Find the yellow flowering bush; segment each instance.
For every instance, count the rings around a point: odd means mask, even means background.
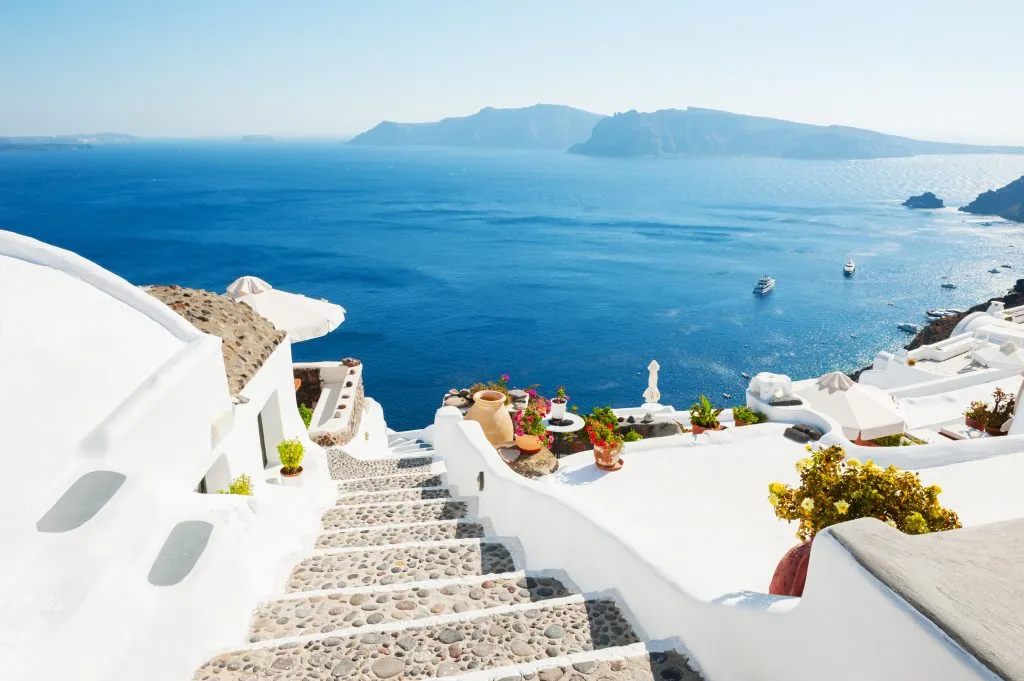
[[[799,522],[797,537],[805,542],[819,531],[833,524],[862,517],[874,517],[908,534],[920,534],[958,528],[961,524],[956,513],[941,506],[937,500],[942,489],[935,485],[923,487],[917,473],[901,470],[893,466],[883,469],[869,459],[863,464],[855,458],[846,459],[843,447],[835,446],[815,450],[808,446],[809,456],[795,463],[802,482],[797,488],[778,482],[769,484],[769,501],[780,519]]]

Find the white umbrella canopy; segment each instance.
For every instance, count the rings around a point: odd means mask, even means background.
[[[905,421],[888,395],[879,389],[858,384],[841,372],[832,372],[797,390],[796,394],[810,407],[832,418],[840,424],[846,437],[851,440],[861,439],[868,440],[904,432],[906,428]]]
[[[971,352],[971,359],[980,363],[989,368],[1011,368],[1024,367],[1024,350],[1010,340],[998,346],[993,344]]]
[[[237,278],[227,289],[227,296],[233,300],[247,304],[258,314],[267,319],[277,328],[287,332],[292,342],[298,342],[324,336],[338,327],[345,320],[345,309],[339,305],[305,296],[276,289],[261,279],[251,276]]]

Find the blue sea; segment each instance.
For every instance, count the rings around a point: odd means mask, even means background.
[[[1024,268],[1024,226],[947,211],[909,211],[898,204],[911,194],[932,190],[954,207],[1024,174],[1024,156],[964,156],[840,162],[763,159],[593,159],[561,153],[484,150],[361,148],[330,142],[187,142],[102,146],[80,152],[12,152],[0,154],[0,226],[76,251],[136,283],[173,283],[220,292],[237,276],[253,273],[282,288],[344,304],[349,317],[336,333],[294,346],[297,361],[360,357],[366,364],[367,392],[382,403],[390,425],[400,430],[429,424],[445,390],[509,373],[515,385],[566,386],[574,404],[639,405],[650,359],[660,362],[662,402],[685,408],[703,391],[720,403],[739,400],[745,384],[740,372],[774,371],[801,377],[862,366],[880,349],[895,349],[909,339],[895,328],[899,322],[924,323],[923,311],[931,307],[966,307],[1007,290]],[[752,287],[763,272],[777,277],[777,289],[765,298],[752,295]],[[848,256],[857,259],[857,274],[848,280],[840,271]],[[1005,262],[1015,268],[996,275],[986,271]],[[955,291],[940,288],[943,276],[959,285]]]

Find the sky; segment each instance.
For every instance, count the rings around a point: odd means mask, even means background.
[[[338,137],[356,134],[384,120],[416,122],[470,114],[485,106],[516,107],[540,103],[564,104],[602,113],[697,106],[820,124],[838,123],[927,139],[1024,145],[1024,50],[1021,46],[1022,0],[856,0],[628,0],[163,0],[0,0],[0,136],[112,131],[151,137],[215,137],[258,133],[299,137]]]

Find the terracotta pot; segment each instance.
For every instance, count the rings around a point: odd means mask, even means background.
[[[282,484],[286,486],[298,486],[301,484],[298,479],[303,471],[303,467],[299,466],[294,472],[285,472],[285,469],[281,468],[280,475]]]
[[[565,400],[560,401],[556,398],[551,400],[549,418],[553,420],[561,420],[565,418],[567,401]]]
[[[769,593],[773,595],[794,596],[802,596],[806,579],[813,540],[812,539],[791,548],[781,559],[776,569],[770,584]]]
[[[514,429],[512,420],[505,406],[505,395],[501,392],[489,390],[483,390],[474,394],[474,403],[465,416],[466,420],[473,420],[480,424],[487,439],[494,446],[503,445],[513,441],[514,435]]]
[[[741,427],[749,425],[747,422],[737,419],[734,418],[734,423],[736,427]]]
[[[537,453],[543,448],[540,439],[534,435],[520,435],[515,438],[516,447],[520,450],[522,455],[532,455]]]
[[[985,430],[985,424],[981,420],[973,418],[965,417],[965,422],[968,427],[973,428],[977,430]]]
[[[606,468],[612,468],[616,466],[619,460],[622,449],[622,444],[606,447],[602,447],[595,444],[594,449],[595,462],[600,466]]]
[[[714,428],[708,428],[700,426],[696,424],[691,423],[691,429],[694,434],[700,434],[706,431],[710,430],[717,431],[724,430],[724,426],[720,424]]]
[[[986,424],[984,430],[991,436],[1004,436],[1008,434],[1000,430],[1001,426],[993,426]]]

